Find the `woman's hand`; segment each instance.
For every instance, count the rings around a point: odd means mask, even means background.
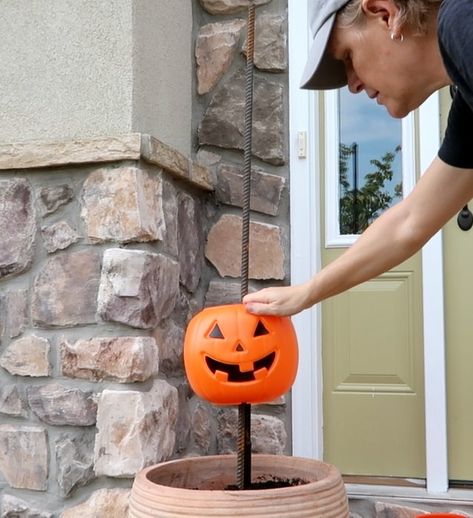
[[[279,287],[272,287],[263,289],[259,291],[247,295],[243,298],[243,302],[249,312],[255,314],[266,315],[289,316],[296,314],[307,307],[306,302],[308,295],[308,285],[297,285],[299,286]]]
[[[356,243],[337,259],[322,269],[310,280],[303,284],[287,287],[271,287],[245,296],[243,302],[250,313],[283,316],[289,316],[375,277],[401,263],[416,252],[451,218],[467,203],[473,198],[473,169],[462,169],[449,166],[437,157],[419,181],[409,196],[379,217],[359,238]]]

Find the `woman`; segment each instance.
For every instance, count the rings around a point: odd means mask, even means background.
[[[246,296],[243,301],[250,312],[258,314],[291,315],[389,270],[414,254],[451,218],[473,197],[473,0],[312,0],[313,14],[311,24],[314,40],[303,78],[303,87],[314,89],[336,88],[347,84],[352,93],[366,92],[369,97],[383,105],[393,117],[403,117],[418,107],[435,91],[447,85],[455,85],[456,92],[449,115],[447,132],[438,154],[409,196],[386,212],[365,231],[351,248],[305,283],[297,286],[267,288]]]

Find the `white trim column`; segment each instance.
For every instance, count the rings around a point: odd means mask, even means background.
[[[299,89],[300,80],[308,53],[309,32],[307,0],[289,0],[288,10],[289,30],[289,50],[290,142],[291,272],[291,284],[297,284],[307,281],[320,266],[320,234],[318,152],[319,145],[316,125],[318,109],[314,92]],[[296,315],[293,320],[298,337],[300,358],[297,378],[292,390],[293,455],[311,458],[322,458],[323,431],[322,426],[323,411],[322,406],[322,373],[320,329],[320,310],[317,306]]]
[[[448,452],[447,433],[446,390],[445,336],[444,315],[443,260],[442,232],[439,231],[424,247],[422,251],[423,283],[424,362],[425,392],[426,461],[427,487],[428,493],[439,493],[448,491]],[[439,95],[434,93],[419,110],[419,141],[421,170],[425,171],[437,153],[440,143],[440,130]]]

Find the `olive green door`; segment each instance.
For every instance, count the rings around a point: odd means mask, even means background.
[[[394,270],[323,303],[324,434],[324,459],[338,466],[344,474],[407,477],[425,477],[422,323],[420,273],[420,259],[415,257]],[[325,249],[324,259],[327,263],[341,252]]]
[[[450,481],[473,481],[473,448],[472,444],[473,432],[473,301],[473,228],[466,231],[460,230],[455,217],[445,228],[443,234],[445,303],[447,408],[448,476]],[[448,91],[443,91],[442,96],[442,124],[445,129],[450,99]],[[473,211],[473,203],[469,203],[469,210]]]
[[[420,255],[412,258],[390,272],[324,302],[322,306],[322,332],[324,431],[323,436],[325,460],[336,465],[344,474],[357,475],[407,477],[425,477],[425,451],[421,260]],[[390,168],[398,177],[405,161],[394,157],[408,151],[400,148],[402,140],[401,124],[386,131],[386,141],[363,131],[363,125],[385,124],[385,112],[368,113],[358,129],[344,130],[344,108],[347,116],[365,107],[343,106],[343,97],[338,102],[339,118],[335,133],[331,129],[333,120],[325,121],[325,141],[339,138],[338,146],[326,145],[321,170],[327,172],[323,182],[325,220],[323,224],[322,263],[327,264],[340,255],[349,246],[350,236],[344,241],[344,234],[357,234],[362,229],[355,226],[374,219],[383,209],[373,213],[373,185],[367,184],[378,174],[376,199],[383,193],[391,205],[400,199],[398,178],[397,190],[386,171]],[[326,175],[334,174],[333,151],[337,150],[339,194],[330,198],[328,186],[334,180]],[[334,240],[333,226],[326,218],[338,218]],[[355,208],[352,200],[355,191],[360,200]],[[332,107],[324,112],[333,119],[335,111]],[[331,207],[335,198],[338,206],[335,210]],[[360,96],[352,96],[355,103]]]
[[[446,325],[447,400],[448,471],[450,480],[473,481],[473,305],[473,277],[472,273],[473,257],[473,230],[461,231],[454,219],[446,227],[444,233],[444,249]]]

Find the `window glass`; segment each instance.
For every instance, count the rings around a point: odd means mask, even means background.
[[[340,89],[339,102],[339,212],[340,235],[359,234],[387,209],[402,199],[402,159],[401,155],[402,125],[400,120],[392,118],[383,106],[378,105],[375,100],[369,99],[365,94],[353,95],[346,88]]]

